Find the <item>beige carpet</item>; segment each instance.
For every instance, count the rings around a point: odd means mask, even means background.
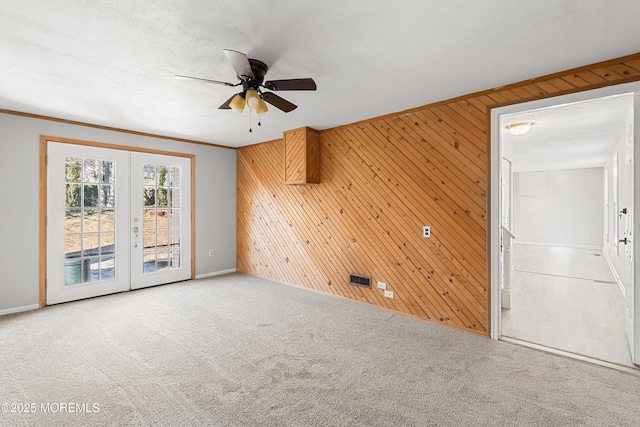
[[[472,335],[320,294],[238,274],[211,279],[181,283],[60,305],[30,312],[0,317],[0,401],[3,410],[34,410],[30,413],[0,412],[1,426],[39,425],[54,426],[120,425],[307,426],[495,426],[499,425],[548,426],[640,426],[640,377]]]

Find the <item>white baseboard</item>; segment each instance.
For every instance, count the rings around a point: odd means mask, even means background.
[[[232,269],[224,270],[215,272],[198,275],[195,276],[195,279],[200,279],[212,277],[227,274],[234,273],[237,271],[235,267]]]
[[[551,247],[559,247],[579,249],[602,250],[604,246],[592,245],[579,245],[575,244],[553,243],[539,242],[525,241],[514,239],[513,244],[522,245],[542,246]]]
[[[28,311],[40,308],[39,304],[34,304],[32,305],[24,306],[20,307],[16,307],[7,309],[0,310],[0,315],[4,315],[9,314],[21,312]]]

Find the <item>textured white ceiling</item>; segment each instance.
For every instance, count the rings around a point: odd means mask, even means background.
[[[100,1],[56,0],[0,0],[0,108],[53,116],[96,124],[233,146],[240,146],[282,137],[282,131],[306,125],[319,129],[337,126],[640,51],[639,0],[518,0],[429,0],[371,0],[364,2],[337,0],[300,1],[296,0],[120,0]],[[278,92],[300,107],[288,115],[273,108],[262,118],[263,125],[249,134],[249,114],[216,109],[234,92],[234,88],[173,79],[175,73],[234,82],[235,74],[225,58],[222,48],[238,50],[271,66],[266,79],[313,77],[318,85],[318,92]]]
[[[600,98],[535,110],[525,111],[501,116],[501,138],[510,153],[514,172],[583,168],[602,167],[613,151],[616,144],[625,133],[627,120],[630,116],[633,106],[633,94],[624,94],[616,96]],[[534,125],[530,132],[522,136],[513,136],[505,128],[508,124],[533,121]]]

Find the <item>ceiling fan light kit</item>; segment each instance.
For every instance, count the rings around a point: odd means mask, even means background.
[[[261,88],[267,89],[271,91],[284,91],[288,90],[305,91],[315,91],[317,88],[314,80],[310,78],[271,80],[263,83],[268,67],[264,62],[249,58],[243,53],[228,49],[224,49],[225,56],[234,69],[239,81],[235,84],[223,81],[178,75],[174,77],[181,79],[194,80],[233,87],[242,85],[242,92],[232,96],[219,107],[219,109],[229,109],[241,113],[247,105],[259,115],[268,113],[267,102],[286,113],[295,110],[297,106],[272,92],[263,92]]]
[[[240,93],[234,96],[229,104],[232,110],[236,112],[242,113],[244,109],[246,102],[246,101],[245,97],[243,93]]]
[[[257,114],[260,115],[266,114],[268,111],[268,109],[265,101],[261,98],[259,98],[258,103],[258,104],[255,109]]]
[[[259,101],[259,97],[258,92],[254,89],[250,89],[246,91],[246,96],[245,96],[247,103],[247,105],[251,108],[255,110],[258,105]]]

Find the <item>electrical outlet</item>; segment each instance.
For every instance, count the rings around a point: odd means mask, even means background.
[[[209,251],[209,257],[213,257],[214,255],[214,251],[215,250],[211,249]]]
[[[386,283],[382,282],[377,282],[377,287],[380,289],[386,289]]]
[[[430,226],[423,226],[423,237],[425,238],[429,238],[431,237]]]
[[[394,292],[386,290],[384,292],[384,297],[390,298],[394,298]]]

